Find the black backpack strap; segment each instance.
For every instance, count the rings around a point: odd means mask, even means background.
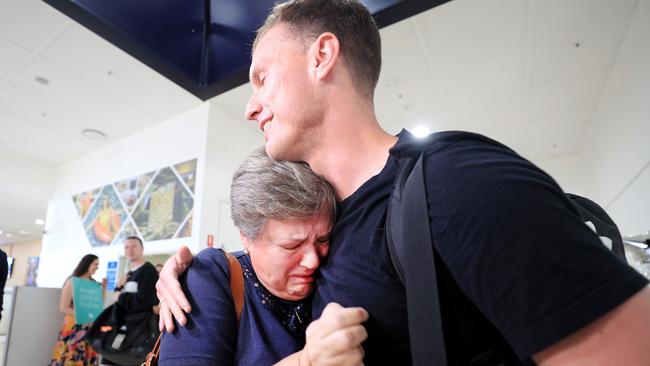
[[[599,236],[609,238],[612,242],[612,246],[610,249],[613,253],[613,254],[626,263],[625,250],[622,236],[616,224],[603,208],[593,201],[585,197],[569,193],[566,193],[566,195],[576,208],[584,222],[590,221],[594,225],[596,234]]]
[[[424,153],[420,153],[418,159],[408,158],[402,159],[392,195],[390,199],[386,225],[388,246],[395,269],[406,289],[407,307],[412,364],[416,366],[430,365],[447,366],[446,353],[440,309],[433,245],[430,230],[430,225],[424,178]]]

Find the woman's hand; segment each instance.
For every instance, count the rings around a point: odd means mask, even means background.
[[[159,279],[156,285],[157,295],[160,302],[160,314],[159,327],[160,331],[172,332],[174,328],[173,318],[183,327],[186,323],[185,313],[191,312],[191,307],[183,291],[179,281],[179,276],[189,267],[192,262],[193,256],[187,246],[181,246],[175,254],[167,260],[159,274]]]
[[[312,322],[306,330],[306,345],[301,353],[300,366],[310,365],[317,366],[354,366],[363,365],[364,350],[360,344],[367,339],[366,328],[361,324],[368,319],[368,313],[363,308],[357,307],[345,308],[336,303],[329,303],[325,308],[320,318]]]

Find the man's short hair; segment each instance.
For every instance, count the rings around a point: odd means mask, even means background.
[[[311,42],[324,32],[331,32],[338,38],[340,45],[340,53],[345,61],[353,81],[357,84],[360,94],[372,100],[379,77],[381,66],[381,40],[377,26],[368,9],[358,1],[354,0],[292,0],[275,6],[263,25],[258,31],[253,47],[257,45],[258,41],[274,26],[281,23],[289,25],[292,32],[303,40]]]
[[[127,236],[125,240],[125,241],[128,240],[135,240],[139,242],[141,246],[143,246],[143,242],[141,238],[137,236]]]

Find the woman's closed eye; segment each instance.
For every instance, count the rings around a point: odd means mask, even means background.
[[[287,244],[281,245],[282,248],[286,250],[291,251],[297,250],[300,246],[302,244],[298,243],[293,243],[291,244]]]

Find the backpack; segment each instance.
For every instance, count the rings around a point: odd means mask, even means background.
[[[91,347],[106,359],[121,365],[140,365],[144,360],[156,341],[160,333],[158,329],[158,317],[151,311],[146,311],[134,313],[128,313],[122,305],[115,303],[108,307],[97,317],[87,333],[86,338]],[[129,328],[125,325],[129,323]]]
[[[399,147],[391,149],[390,153],[399,159],[399,168],[389,202],[386,221],[386,237],[391,260],[398,276],[405,287],[412,363],[416,366],[433,365],[447,365],[447,360],[443,329],[436,269],[436,255],[433,246],[430,229],[429,215],[424,178],[424,156],[426,152],[438,150],[454,142],[471,139],[483,141],[511,151],[508,147],[481,135],[457,131],[449,131],[432,134],[424,138],[401,142]],[[566,195],[575,206],[580,215],[604,242],[611,242],[610,248],[617,257],[625,261],[623,241],[616,225],[603,209],[591,200],[572,194]],[[470,355],[472,366],[492,366],[505,365],[503,359],[495,352],[488,351],[477,355]],[[404,224],[408,222],[408,230]]]

